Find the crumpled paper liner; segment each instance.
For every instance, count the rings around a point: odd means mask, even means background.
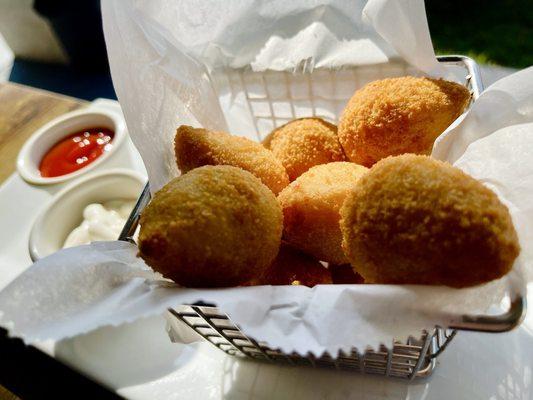
[[[371,0],[328,0],[319,5],[303,1],[284,1],[263,2],[259,0],[232,3],[206,0],[192,3],[178,0],[156,0],[136,2],[129,0],[110,0],[102,3],[103,24],[113,81],[132,140],[141,154],[147,169],[152,192],[156,191],[178,173],[172,151],[175,128],[183,124],[203,127],[215,130],[227,130],[226,119],[215,90],[212,76],[227,68],[233,70],[246,67],[255,71],[311,71],[316,68],[331,69],[380,63],[384,64],[401,54],[416,68],[427,73],[446,73],[435,59],[425,17],[423,0]],[[404,18],[384,12],[392,7]],[[363,23],[363,13],[372,25]],[[254,132],[248,131],[246,135],[254,139]],[[232,124],[232,132],[240,129]],[[416,46],[408,46],[415,39]],[[384,34],[388,42],[379,36]]]
[[[482,287],[463,289],[427,286],[357,285],[321,285],[311,288],[300,286],[264,286],[205,290],[173,287],[161,281],[160,275],[150,271],[136,255],[137,247],[126,242],[98,242],[90,245],[64,250],[39,261],[0,293],[0,302],[3,322],[12,322],[10,334],[21,337],[28,343],[49,339],[57,340],[70,337],[106,325],[117,325],[164,312],[168,308],[200,301],[215,304],[238,324],[247,335],[287,352],[322,354],[325,350],[334,355],[341,349],[376,347],[381,343],[390,344],[393,338],[404,339],[411,335],[418,335],[423,328],[431,329],[435,324],[446,325],[446,313],[460,314],[484,310],[488,302],[498,301],[505,294],[505,284],[494,282]]]

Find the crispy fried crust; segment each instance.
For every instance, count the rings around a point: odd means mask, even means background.
[[[509,271],[520,250],[517,237],[508,211],[493,192],[471,177],[446,163],[434,160],[426,156],[402,155],[381,160],[360,180],[353,191],[347,198],[341,210],[341,227],[343,235],[343,246],[352,266],[369,283],[416,284],[448,285],[454,287],[463,287],[476,285],[501,277]]]
[[[284,216],[284,239],[292,245],[314,256],[320,260],[339,264],[346,263],[347,259],[341,247],[342,237],[339,225],[339,211],[345,198],[357,181],[368,169],[359,165],[347,162],[335,162],[316,166],[300,176],[279,194],[278,199],[282,207]]]
[[[224,132],[214,132],[207,130],[183,125],[178,128],[174,141],[177,164],[182,172],[187,172],[195,168],[207,165],[231,165],[249,171],[257,177],[277,195],[289,182],[287,174],[281,162],[275,158],[271,151],[260,144],[245,138],[234,136]]]
[[[439,79],[408,77],[401,77],[373,81],[354,93],[342,114],[338,129],[339,140],[349,160],[369,167],[381,159],[391,155],[398,155],[406,153],[429,154],[435,140],[463,111],[469,102],[470,94],[466,88],[459,84]]]
[[[143,212],[140,219],[139,254],[152,268],[181,285],[189,287],[217,287],[236,286],[264,273],[277,255],[281,241],[282,225],[282,211],[274,195],[260,180],[247,171],[231,166],[205,166],[193,170],[171,181],[155,194],[152,200]]]
[[[345,161],[346,158],[338,140],[336,126],[319,118],[302,118],[290,122],[278,128],[272,132],[268,141],[264,143],[281,162],[287,171],[290,181],[292,181],[312,167],[318,165],[338,161]]]
[[[294,248],[282,242],[278,255],[264,276],[252,284],[261,285],[301,285],[311,287],[320,284],[332,284],[332,279],[329,270],[322,265],[317,259]]]

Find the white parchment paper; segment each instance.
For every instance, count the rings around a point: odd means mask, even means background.
[[[160,281],[160,276],[148,270],[142,260],[136,257],[137,248],[129,243],[119,242],[100,242],[77,248],[66,249],[39,261],[0,293],[0,307],[3,313],[2,323],[10,328],[10,334],[22,337],[28,343],[41,340],[66,338],[106,325],[116,325],[163,312],[169,307],[201,301],[215,304],[241,326],[247,335],[288,352],[296,351],[304,355],[309,351],[317,355],[327,351],[335,355],[339,349],[377,347],[380,343],[391,344],[392,338],[405,339],[411,335],[419,335],[422,328],[431,328],[437,323],[445,326],[450,320],[447,315],[483,311],[488,303],[498,302],[505,293],[507,285],[497,282],[476,288],[458,290],[444,287],[373,285],[324,285],[311,288],[299,286],[269,286],[203,290],[172,287]]]
[[[170,307],[202,301],[215,304],[232,318],[251,337],[288,352],[320,354],[327,351],[335,355],[339,349],[375,347],[381,344],[390,345],[393,338],[403,339],[439,324],[445,327],[463,313],[483,313],[490,307],[497,308],[507,293],[524,291],[526,270],[532,259],[531,243],[533,176],[533,158],[531,154],[533,111],[533,69],[528,69],[499,82],[484,93],[466,116],[459,119],[436,141],[433,156],[450,161],[490,186],[510,208],[524,250],[510,274],[500,280],[479,287],[459,290],[444,287],[375,285],[328,285],[314,287],[256,287],[207,290],[176,288],[164,283],[136,256],[137,248],[129,243],[103,242],[61,251],[36,263],[0,293],[0,322],[29,343],[39,340],[64,338],[83,333],[104,325],[116,325],[161,312]],[[363,10],[364,1],[330,1],[318,6],[304,1],[263,3],[258,1],[226,2],[227,10],[211,1],[194,2],[106,0],[103,4],[104,25],[114,83],[125,115],[129,131],[146,164],[152,187],[155,191],[177,173],[172,156],[172,139],[176,125],[185,123],[224,130],[228,108],[219,102],[211,77],[220,66],[238,67],[246,65],[253,69],[290,70],[303,62],[315,68],[383,61],[396,52],[425,73],[439,74],[429,36],[422,1],[371,0]],[[361,21],[362,12],[375,29],[373,34]],[[348,40],[338,30],[353,28],[352,39]],[[353,53],[353,45],[368,49]],[[377,38],[378,31],[387,41]],[[238,118],[232,118],[232,124],[238,124]]]
[[[176,126],[183,124],[198,125],[211,129],[227,130],[226,119],[214,89],[211,75],[215,75],[225,68],[237,69],[245,66],[254,71],[311,71],[317,68],[335,69],[340,67],[383,64],[401,55],[419,70],[432,74],[443,72],[436,62],[425,17],[423,0],[372,0],[325,0],[318,2],[277,0],[273,1],[249,0],[245,1],[183,0],[108,0],[102,3],[104,30],[114,85],[125,116],[130,134],[147,167],[152,191],[156,191],[177,174],[172,149],[172,142]],[[254,133],[249,131],[247,135],[255,139]],[[299,106],[310,111],[310,105]]]

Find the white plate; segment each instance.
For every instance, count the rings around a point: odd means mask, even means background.
[[[55,356],[116,391],[122,396],[134,399],[217,399],[283,399],[300,400],[323,399],[403,399],[415,400],[532,399],[533,337],[530,330],[523,327],[512,333],[500,334],[484,334],[460,332],[442,355],[433,376],[423,381],[408,382],[346,372],[319,370],[302,367],[282,367],[242,360],[226,355],[208,343],[187,346],[170,343],[164,330],[165,323],[163,318],[154,317],[121,327],[106,327],[85,335],[60,342],[55,347]]]
[[[436,399],[533,399],[533,318],[530,311],[524,324],[513,332],[502,334],[486,334],[459,332],[450,345],[439,358],[437,367],[432,377],[427,380],[410,384],[405,381],[358,375],[353,373],[276,366],[240,360],[226,355],[207,343],[188,346],[173,344],[167,339],[164,317],[153,317],[119,327],[105,327],[90,333],[56,343],[40,343],[37,347],[125,397],[135,399],[191,399],[195,400],[224,399],[387,399],[431,400]],[[31,264],[27,246],[30,229],[37,214],[63,186],[30,186],[15,174],[0,187],[0,290]],[[129,154],[116,166],[131,169],[145,175],[144,165],[128,138]],[[97,102],[89,107],[104,107],[117,110],[116,102]],[[94,170],[106,169],[103,165]],[[529,299],[533,305],[533,295]]]

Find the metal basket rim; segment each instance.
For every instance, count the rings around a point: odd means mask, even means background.
[[[448,328],[458,330],[495,333],[506,332],[518,326],[525,317],[527,306],[525,296],[521,293],[511,298],[509,309],[501,314],[495,315],[474,315],[462,314],[458,315],[450,314],[447,315],[452,321]],[[476,62],[469,57],[462,55],[440,55],[436,57],[439,62],[448,65],[462,65],[467,69],[468,73],[465,79],[470,80],[472,88],[472,96],[475,101],[483,90],[483,84],[479,68]],[[118,240],[133,242],[132,238],[141,212],[150,200],[150,195],[149,182],[147,182],[132,211],[120,235]]]

